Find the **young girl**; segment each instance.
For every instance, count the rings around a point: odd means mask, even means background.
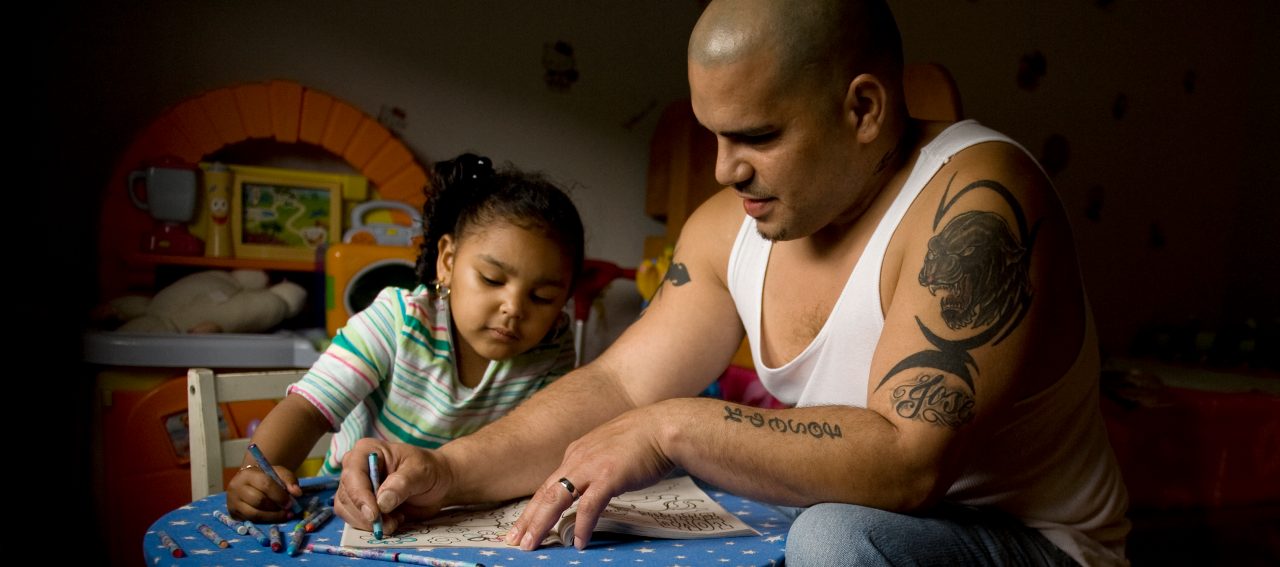
[[[321,473],[337,473],[344,455],[362,436],[386,439],[432,448],[474,431],[496,419],[570,369],[574,361],[573,343],[564,308],[582,269],[584,252],[583,226],[574,205],[564,193],[541,178],[510,170],[495,172],[487,159],[468,154],[436,166],[436,191],[425,207],[426,228],[417,266],[420,284],[414,291],[387,287],[372,304],[349,321],[309,372],[265,418],[252,437],[289,489],[287,493],[267,477],[248,454],[229,487],[226,506],[235,518],[277,522],[286,518],[290,496],[302,495],[292,472],[304,460],[307,452],[324,433],[337,429]]]

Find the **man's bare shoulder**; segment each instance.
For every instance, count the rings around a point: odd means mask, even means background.
[[[725,266],[734,241],[745,219],[740,198],[730,189],[726,188],[715,194],[697,208],[685,224],[681,232],[679,247],[684,254],[696,254],[721,267]]]

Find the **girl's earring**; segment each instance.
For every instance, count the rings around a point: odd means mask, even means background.
[[[437,280],[432,284],[433,286],[432,291],[438,300],[447,300],[451,293],[450,287],[446,284],[444,284]]]

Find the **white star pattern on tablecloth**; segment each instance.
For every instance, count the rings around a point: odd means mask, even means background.
[[[479,552],[481,555],[488,556],[493,556],[497,554],[497,552],[489,550],[484,550]]]
[[[169,523],[170,526],[184,526],[189,525],[192,523],[186,520],[176,520]]]
[[[191,551],[191,555],[212,555],[214,552],[214,550],[206,549],[198,549]]]
[[[779,535],[775,535],[764,539],[765,542],[770,543],[775,543],[783,540],[785,536]]]
[[[640,553],[653,553],[657,550],[650,548],[638,548],[636,551]]]

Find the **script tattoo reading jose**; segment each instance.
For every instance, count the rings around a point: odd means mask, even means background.
[[[910,355],[893,367],[876,386],[877,391],[896,375],[914,369],[909,379],[893,388],[890,394],[894,411],[902,417],[957,429],[972,419],[975,405],[973,376],[979,371],[969,351],[986,344],[998,344],[1017,327],[1030,305],[1032,294],[1029,278],[1030,253],[1040,222],[1029,228],[1021,207],[1008,189],[994,180],[980,180],[969,184],[948,198],[954,174],[939,204],[933,223],[934,236],[930,238],[918,282],[938,298],[942,320],[951,331],[973,330],[975,335],[954,340],[940,337],[916,316],[917,325],[925,338],[934,348]],[[1003,216],[988,211],[967,211],[954,216],[939,232],[938,225],[951,207],[965,194],[978,190],[993,191],[1008,203],[1017,224],[1011,228]]]

